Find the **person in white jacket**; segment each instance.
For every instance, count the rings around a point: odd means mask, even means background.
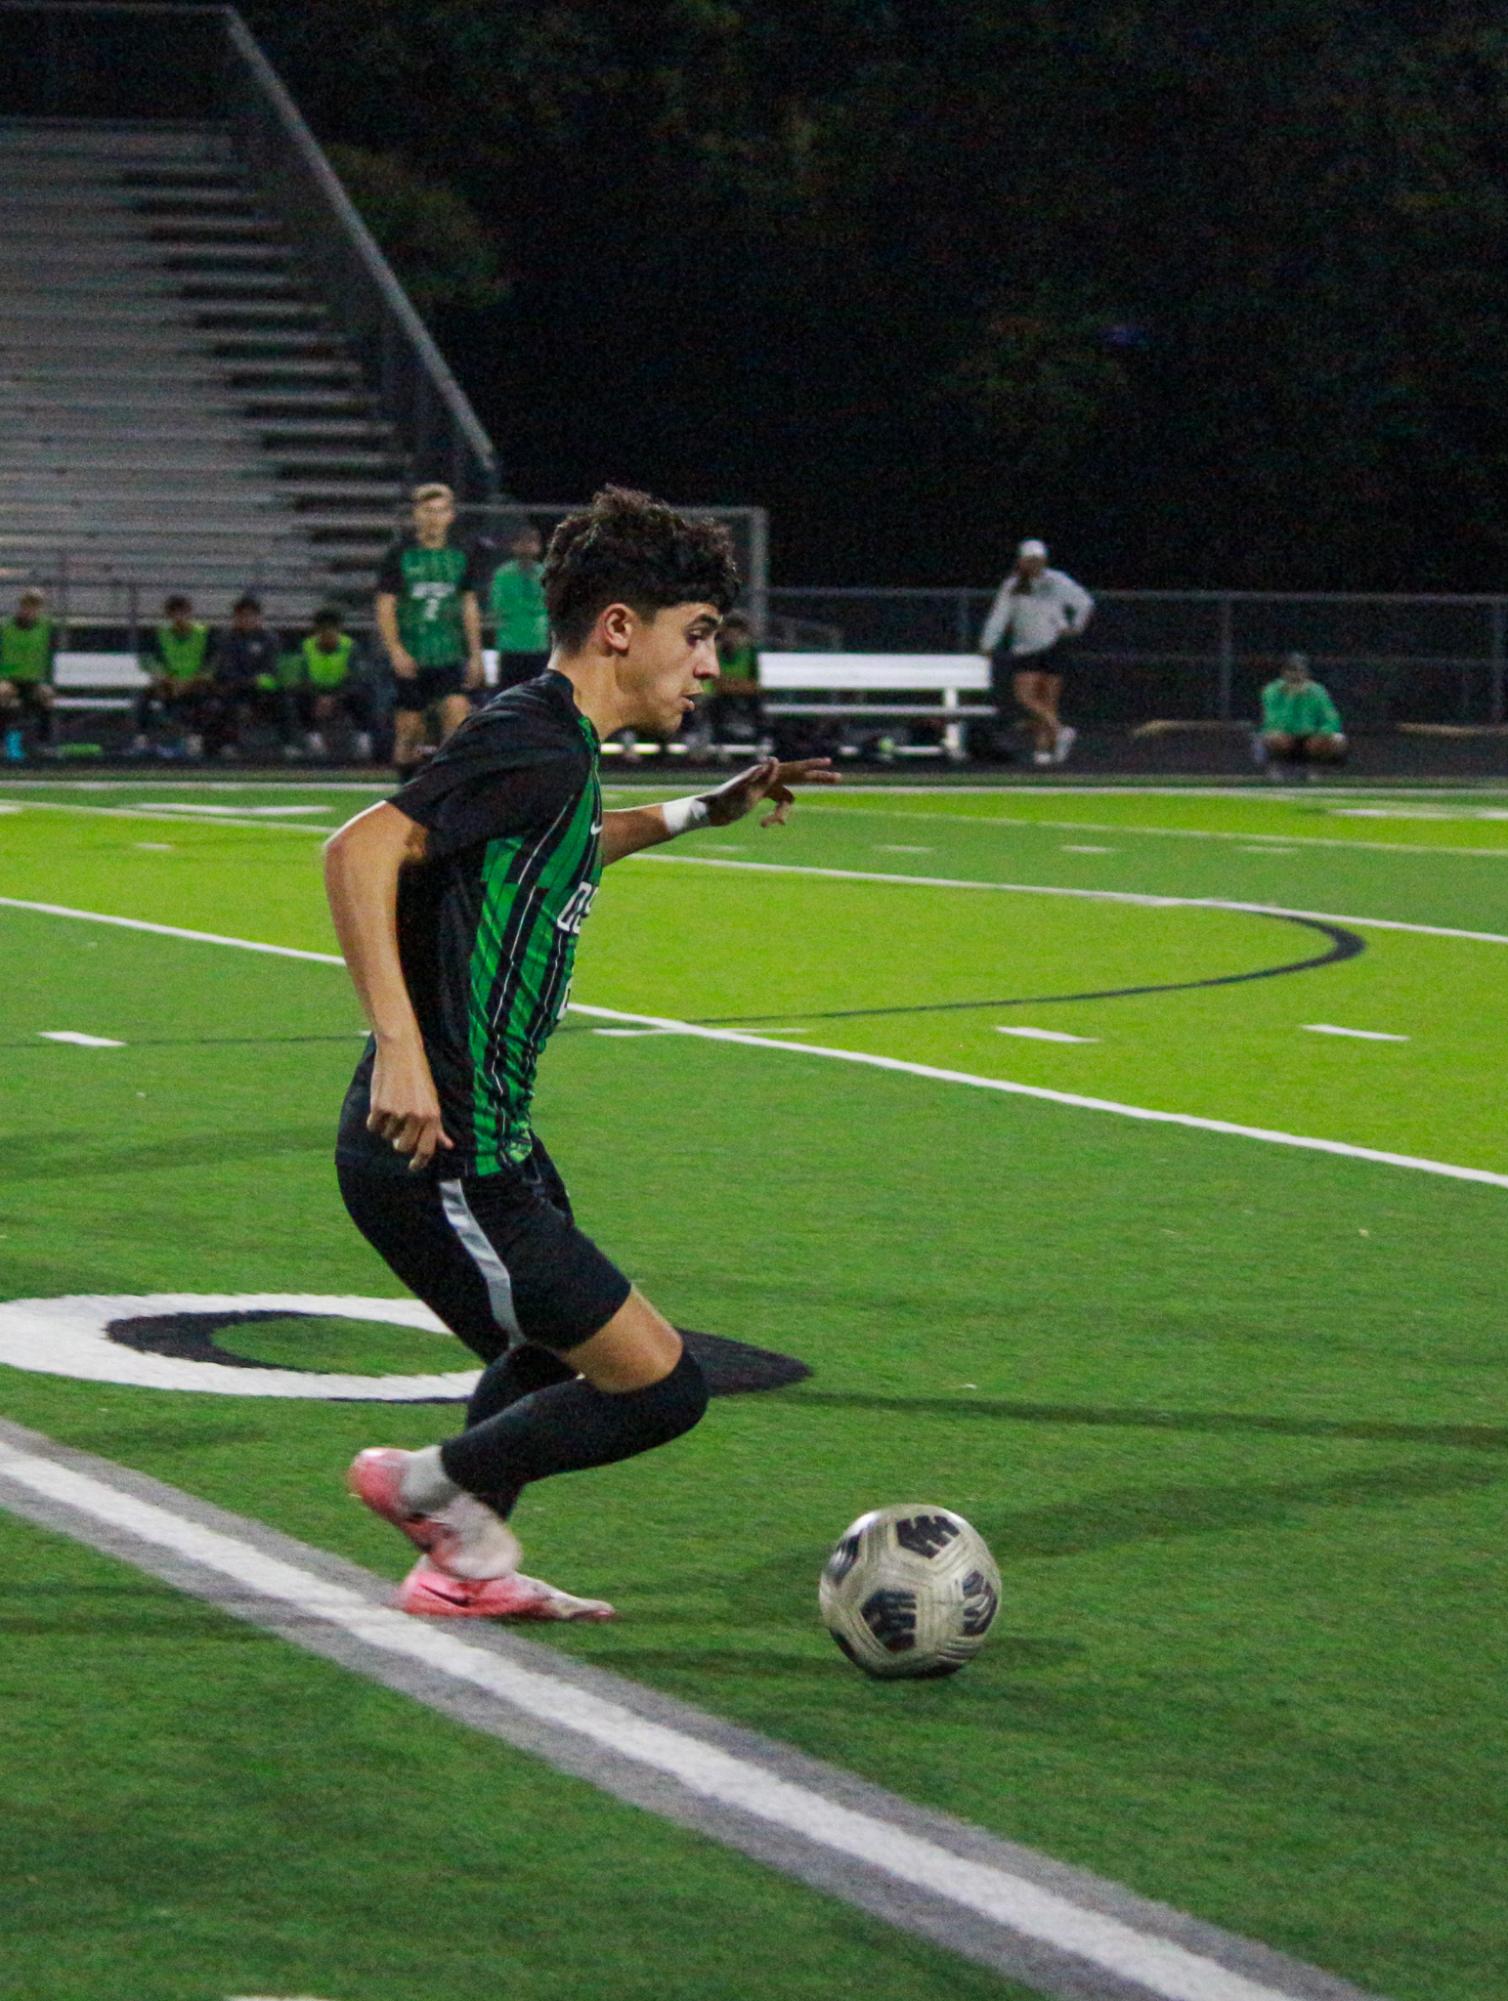
[[[989,657],[996,715],[1004,717],[1008,694],[1034,719],[1034,762],[1038,767],[1064,763],[1078,733],[1060,720],[1059,707],[1069,640],[1084,631],[1094,611],[1094,598],[1066,573],[1047,567],[1047,548],[1041,540],[1027,539],[1019,545],[1016,564],[999,589],[981,634],[980,650]]]

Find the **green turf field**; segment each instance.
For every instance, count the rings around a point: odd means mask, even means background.
[[[782,1349],[814,1370],[797,1388],[716,1403],[706,1425],[664,1454],[531,1492],[518,1516],[533,1567],[576,1590],[614,1597],[623,1620],[549,1642],[1404,2001],[1499,2001],[1508,1946],[1501,1683],[1508,1560],[1501,1282],[1508,1186],[1499,1056],[1508,1024],[1508,793],[854,792],[766,834],[749,821],[613,870],[584,936],[575,989],[575,1012],[547,1057],[538,1116],[587,1226],[680,1323]],[[284,1994],[463,2001],[498,1967],[510,1994],[822,1994],[882,1981],[905,1996],[1006,1992],[986,1976],[58,1540],[8,1528],[0,1727],[11,1739],[0,1875],[25,1881],[29,1996]],[[360,1020],[339,968],[0,905],[5,994],[0,1295],[396,1292],[339,1208],[328,1153]],[[0,896],[326,953],[316,837],[374,794],[320,788],[187,788],[171,783],[0,791]],[[397,1576],[397,1539],[345,1499],[341,1473],[358,1446],[441,1436],[445,1411],[127,1388],[0,1366],[0,1413]],[[815,1576],[827,1543],[866,1505],[916,1497],[959,1507],[991,1540],[1006,1579],[1001,1624],[980,1662],[953,1683],[877,1686],[851,1672],[814,1620]],[[239,1350],[283,1366],[380,1373],[465,1367],[430,1335],[333,1319],[245,1329]],[[442,1876],[477,1899],[464,1939],[423,1886]],[[715,1035],[602,1033],[659,1020],[714,1025]],[[591,1954],[569,1942],[592,1883]],[[291,1847],[303,1894],[278,1880]]]

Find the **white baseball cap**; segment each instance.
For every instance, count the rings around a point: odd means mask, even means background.
[[[1034,538],[1021,541],[1018,550],[1018,558],[1038,557],[1045,560],[1048,554],[1047,547],[1043,541]]]

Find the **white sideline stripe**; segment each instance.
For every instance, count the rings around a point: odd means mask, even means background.
[[[859,1051],[797,1042],[572,1002],[572,1012],[625,1021],[651,1022],[693,1037],[797,1053],[1018,1096],[1155,1123],[1257,1140],[1262,1142],[1418,1171],[1447,1178],[1508,1188],[1508,1173],[1464,1166],[1328,1139],[1287,1133],[1199,1115],[1161,1110]]]
[[[1323,912],[1255,902],[1055,885],[1007,883],[972,879],[942,878],[792,864],[736,861],[719,856],[670,855],[645,850],[626,858],[638,861],[743,868],[771,873],[805,874],[835,879],[954,889],[1074,897],[1147,906],[1224,909],[1391,930],[1420,935],[1508,945],[1508,935],[1401,920]],[[172,818],[182,827],[183,817],[143,813],[137,809],[76,806],[48,801],[27,801],[26,806],[120,817]],[[324,836],[327,829],[283,822],[247,819],[215,821],[211,824]],[[1419,850],[1428,853],[1508,855],[1508,850],[1429,849]],[[1079,823],[1007,822],[973,816],[988,825],[1055,825],[1071,827]],[[1181,833],[1186,830],[1102,828],[1095,831]],[[1276,844],[1310,837],[1273,836]],[[1211,838],[1250,840],[1250,836],[1220,835]],[[52,910],[56,907],[35,904],[16,906]],[[899,815],[926,819],[936,822],[936,815]],[[1283,852],[1281,845],[1260,852]],[[1337,845],[1350,847],[1364,844],[1342,842]],[[1372,844],[1390,851],[1392,844]]]
[[[1213,909],[1294,918],[1429,936],[1508,945],[1508,935],[1400,920],[1322,912],[1261,902],[1207,897],[1194,897],[1061,885],[1031,884],[878,872],[800,864],[729,860],[719,857],[669,854],[645,850],[626,859],[664,865],[689,865],[905,886],[1073,898],[1155,908]]]
[[[37,901],[0,896],[0,906],[191,941],[209,943],[251,952],[334,966],[343,966],[344,960],[337,954],[256,941],[145,920],[89,911]]]
[[[1411,1038],[1407,1035],[1395,1033],[1372,1031],[1328,1024],[1302,1024],[1307,1032],[1379,1042],[1407,1043]]]
[[[413,1661],[474,1687],[513,1709],[681,1784],[695,1795],[758,1819],[862,1865],[1126,1980],[1139,1982],[1167,2001],[1291,2001],[1288,1995],[1172,1941],[1156,1937],[1000,1867],[950,1852],[931,1840],[832,1799],[765,1767],[566,1681],[535,1671],[359,1596],[355,1591],[65,1465],[0,1441],[0,1471],[16,1485],[232,1580],[238,1588],[354,1636],[368,1647]]]
[[[39,1037],[56,1043],[71,1044],[91,1048],[119,1048],[127,1046],[125,1042],[76,1031],[39,1031]]]
[[[1212,840],[1248,844],[1271,843],[1273,847],[1329,847],[1361,852],[1508,859],[1508,846],[1484,848],[1291,834],[1269,835],[1219,830],[1163,827],[1016,816],[973,814],[937,814],[894,808],[802,801],[805,813],[875,816],[925,821],[933,827],[957,824],[987,826],[1007,831],[1040,829]],[[27,799],[19,802],[0,802],[13,811],[51,810],[107,817],[187,820],[232,827],[265,828],[309,834],[327,832],[322,828],[250,815],[281,810],[244,805],[238,818],[234,807],[197,807],[186,802],[178,805],[99,806],[65,801]],[[1252,795],[1235,793],[1193,796],[1245,799]],[[1183,793],[1157,794],[1142,793],[1131,796],[1191,796]],[[387,796],[376,788],[351,787],[355,790]],[[1322,803],[1311,793],[1297,795],[1312,803]],[[1283,798],[1267,795],[1267,803],[1287,803]]]
[[[702,1039],[813,1056],[1151,1122],[1174,1125],[1423,1172],[1442,1177],[1508,1188],[1508,1174],[1315,1137],[1295,1135],[1203,1116],[1152,1109],[863,1052],[798,1042],[685,1022],[679,1019],[570,1002],[572,1012],[627,1025],[645,1026]],[[339,955],[264,943],[156,923],[0,896],[1,906],[334,966],[344,966]],[[712,863],[708,865],[763,867],[780,865]],[[1214,906],[1269,911],[1268,906]],[[1137,898],[1132,901],[1162,903],[1170,899]],[[1453,934],[1477,939],[1487,934],[1463,933]],[[987,888],[998,885],[964,884],[968,887]]]
[[[1247,843],[1256,842],[1395,854],[1467,856],[1508,860],[1508,844],[1497,847],[1469,847],[1438,844],[1373,841],[1356,838],[1294,834],[1273,834],[1116,823],[1098,823],[1023,815],[945,814],[826,801],[801,801],[805,812],[836,816],[864,816],[925,820],[934,827],[954,824],[981,825],[1012,833],[1037,829],[1092,832],[1122,836],[1140,835]],[[1268,804],[1290,804],[1300,801],[1325,804],[1308,791],[1286,797],[1268,795]],[[1203,797],[1250,799],[1248,794],[1207,794]],[[1128,796],[1189,796],[1140,793]]]
[[[290,820],[248,817],[257,809],[245,806],[240,810],[247,817],[232,817],[236,809],[162,805],[122,806],[99,806],[79,803],[28,799],[15,805],[14,810],[23,812],[52,811],[101,817],[167,822],[181,826],[197,824],[207,828],[233,827],[307,835],[328,833],[328,829]]]
[[[996,1030],[999,1034],[1049,1042],[1071,1044],[1085,1044],[1098,1043],[1101,1038],[1092,1038],[1054,1030],[1018,1025],[997,1025]]]

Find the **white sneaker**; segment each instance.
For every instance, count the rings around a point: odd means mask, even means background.
[[[145,734],[139,733],[132,739],[131,754],[139,756],[148,755],[151,749],[151,744],[149,739]]]
[[[184,738],[184,752],[187,757],[194,759],[202,758],[203,753],[203,740],[201,735],[197,733],[187,733]]]
[[[362,762],[370,762],[373,755],[373,743],[370,733],[364,732],[356,732],[353,741],[353,750],[357,759]]]
[[[1038,767],[1051,767],[1055,761],[1053,752],[1043,751],[1036,751],[1032,762]]]
[[[309,730],[305,736],[305,750],[310,756],[319,757],[324,757],[326,747],[322,734],[316,730]]]
[[[1053,762],[1059,766],[1065,763],[1077,738],[1078,731],[1071,726],[1063,725],[1057,730],[1052,758]]]

